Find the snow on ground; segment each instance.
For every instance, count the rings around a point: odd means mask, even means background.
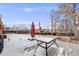
[[[2,53],[0,54],[3,55],[16,55],[14,56],[19,55],[23,55],[24,51],[25,46],[26,47],[29,47],[35,44],[37,42],[32,42],[32,43],[26,39],[29,38],[30,35],[26,35],[14,34],[7,34],[8,38],[6,40],[5,38],[4,45],[4,49]]]
[[[28,38],[30,38],[30,34],[7,34],[8,39],[7,37],[7,39],[3,39],[5,40],[4,43],[4,47],[3,51],[0,55],[3,56],[36,56],[34,55],[39,56],[45,56],[45,49],[44,49],[40,47],[38,47],[38,50],[37,48],[36,53],[34,53],[37,43],[36,41],[29,41]],[[66,55],[71,56],[75,56],[79,55],[79,45],[77,44],[73,44],[68,42],[64,42],[59,40],[57,40],[57,44],[59,45],[59,48],[56,47],[56,45],[54,45],[48,49],[48,55],[51,56],[61,56]]]
[[[63,42],[58,40],[57,42],[59,46],[64,48],[64,52],[66,56],[79,56],[79,44],[76,44],[67,42]]]

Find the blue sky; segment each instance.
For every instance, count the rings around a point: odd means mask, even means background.
[[[12,3],[14,4],[10,3],[5,3],[7,4],[0,4],[0,13],[2,16],[2,20],[5,25],[10,26],[21,24],[23,24],[27,26],[27,28],[30,28],[31,26],[32,21],[34,21],[36,28],[38,28],[39,24],[39,20],[41,24],[42,29],[43,28],[45,28],[50,27],[51,23],[50,14],[50,10],[57,9],[58,7],[58,5],[57,4],[53,4],[41,3]]]

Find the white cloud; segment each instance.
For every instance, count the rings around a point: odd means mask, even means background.
[[[24,8],[23,11],[27,12],[38,11],[42,10],[43,11],[49,11],[54,9],[51,7],[41,6],[43,7],[39,7],[31,8]]]
[[[33,8],[25,8],[24,10],[25,12],[29,12],[33,11]]]

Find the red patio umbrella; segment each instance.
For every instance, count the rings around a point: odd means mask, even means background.
[[[31,28],[31,32],[32,40],[34,36],[35,38],[35,26],[33,21],[32,24]]]

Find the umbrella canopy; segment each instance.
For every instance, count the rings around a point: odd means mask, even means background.
[[[35,26],[33,21],[32,23],[31,30],[31,34],[32,38],[35,37]]]

